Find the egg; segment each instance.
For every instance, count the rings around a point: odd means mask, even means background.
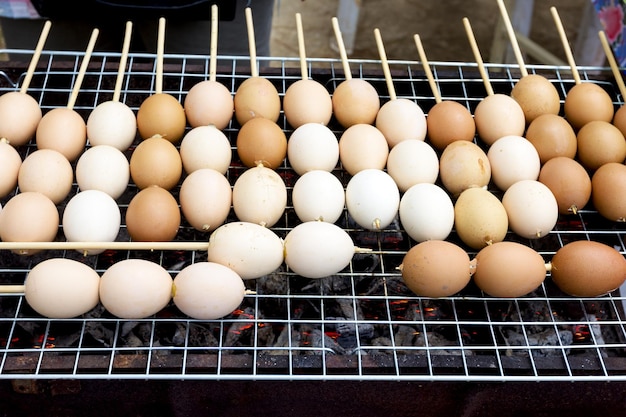
[[[189,174],[199,169],[208,168],[213,169],[223,174],[227,173],[232,157],[232,151],[230,141],[223,132],[213,125],[206,126],[197,126],[186,133],[180,144],[179,151],[184,171]]]
[[[295,129],[307,123],[316,123],[324,125],[328,124],[332,116],[332,99],[327,89],[317,81],[309,79],[301,79],[290,85],[285,92],[283,99],[283,105],[284,113],[288,123]]]
[[[67,158],[57,151],[50,149],[40,149],[28,155],[21,164],[18,174],[18,185],[21,192],[33,191],[42,193],[52,200],[53,204],[58,204],[66,198],[70,193],[74,176],[73,168]]]
[[[192,318],[202,320],[213,320],[221,318],[229,314],[241,304],[245,295],[245,287],[241,278],[231,269],[220,264],[209,262],[199,262],[187,266],[178,273],[174,279],[173,288],[173,302],[180,311]]]
[[[591,179],[585,168],[577,161],[568,157],[563,156],[559,156],[550,159],[541,168],[538,180],[545,185],[551,190],[557,201],[559,214],[576,214],[580,209],[584,208],[591,198],[592,186]]]
[[[544,282],[546,275],[546,268],[544,259],[538,252],[520,243],[508,241],[503,241],[486,246],[479,251],[475,258],[475,270],[473,277],[475,284],[483,291],[492,297],[521,297],[537,289]]]
[[[138,132],[142,139],[152,138],[153,136],[158,135],[175,144],[181,140],[185,132],[186,124],[186,118],[184,108],[174,96],[164,93],[158,93],[150,96],[143,101],[138,110],[136,118]]]
[[[203,126],[213,126],[219,130],[226,128],[233,116],[234,108],[234,101],[230,91],[224,84],[216,81],[205,80],[196,84],[190,88],[185,98],[183,105],[187,121],[192,128]]]
[[[280,98],[276,88],[268,79],[262,77],[254,76],[248,78],[237,88],[234,98],[234,108],[236,119],[240,125],[244,125],[249,120],[256,117],[263,117],[276,123],[280,114],[281,106]]]
[[[283,262],[283,242],[277,234],[270,229],[255,223],[235,221],[226,223],[213,230],[209,238],[207,259],[211,262],[219,263],[233,270],[243,279],[255,279],[269,274],[277,270]]]
[[[257,166],[246,170],[236,179],[233,188],[233,207],[235,214],[239,220],[259,224],[267,227],[271,227],[276,224],[285,211],[287,200],[287,191],[286,186],[282,178],[272,169],[262,166]]]
[[[502,94],[492,94],[480,101],[474,111],[474,119],[478,136],[485,144],[489,145],[493,144],[496,140],[502,137],[511,135],[520,136],[524,133],[526,126],[525,116],[523,111],[519,104],[510,96]]]
[[[24,191],[10,198],[0,212],[0,240],[7,242],[50,242],[54,241],[58,231],[59,219],[59,214],[56,206],[48,197],[41,193],[37,192],[28,192]],[[31,255],[40,251],[36,249],[29,250],[15,250],[14,252],[21,255]]]
[[[454,206],[452,200],[444,190],[437,185],[429,183],[421,183],[410,187],[401,197],[399,209],[399,218],[402,225],[409,236],[418,242],[422,242],[428,240],[443,240],[447,238],[453,228],[454,222]]]
[[[336,222],[342,214],[345,204],[345,192],[341,181],[334,175],[328,171],[320,170],[313,170],[306,173],[297,179],[293,187],[292,192],[292,202],[295,213],[302,222],[315,220],[324,221],[332,223]]]
[[[281,165],[287,154],[287,138],[280,126],[271,120],[263,118],[252,118],[240,128],[236,138],[237,153],[243,164],[248,167],[253,167],[261,164],[269,168],[276,169]]]
[[[612,122],[612,124],[615,126],[621,131],[624,136],[626,136],[626,109],[624,105],[623,105],[616,110]]]
[[[114,199],[118,199],[126,190],[128,186],[130,178],[130,169],[129,162],[124,153],[114,146],[106,145],[99,145],[88,148],[79,158],[75,169],[76,181],[81,191],[96,190],[103,191]]]
[[[622,222],[626,221],[626,165],[618,163],[606,163],[595,171],[592,176],[591,197],[594,206],[602,216],[612,221]]]
[[[556,251],[550,263],[551,279],[564,293],[578,297],[594,297],[603,295],[613,291],[621,286],[626,281],[626,260],[622,254],[611,246],[600,242],[581,240],[568,243]]]
[[[575,130],[579,129],[589,122],[594,121],[600,121],[611,122],[614,115],[614,105],[608,93],[600,86],[591,82],[582,82],[573,86],[567,93],[564,103],[564,111],[565,117]]]
[[[431,145],[423,141],[417,140],[406,140],[399,143],[390,150],[388,156],[386,165],[388,174],[393,178],[401,192],[408,190],[411,186],[421,183],[429,183],[434,184],[439,175],[439,159],[437,154]]]
[[[454,196],[458,196],[463,190],[473,187],[483,187],[488,185],[491,179],[491,165],[486,153],[475,143],[466,141],[456,141],[446,146],[439,159],[439,175],[444,188]]]
[[[354,244],[349,234],[341,228],[331,223],[318,221],[311,221],[298,224],[285,235],[284,244],[285,263],[291,271],[303,277],[316,279],[338,274],[349,265],[355,251]]]
[[[388,144],[382,132],[372,125],[366,124],[353,124],[342,132],[339,141],[339,158],[343,167],[349,174],[354,175],[364,169],[382,169],[385,167],[389,153],[389,149]]]
[[[287,156],[289,163],[294,171],[300,175],[312,170],[319,170],[332,171],[336,167],[339,160],[339,146],[337,138],[331,129],[319,123],[307,123],[300,126],[293,131],[290,136],[287,145]]]
[[[558,115],[560,108],[560,97],[556,88],[552,82],[545,77],[538,74],[529,74],[519,79],[512,89],[510,94],[513,99],[518,102],[524,113],[528,125],[541,115],[549,114]]]
[[[356,124],[373,124],[380,108],[380,100],[376,89],[369,83],[363,79],[351,78],[340,83],[332,94],[332,103],[333,113],[338,122],[345,128],[349,127]]]
[[[71,198],[64,209],[62,220],[63,232],[67,240],[71,242],[113,242],[117,238],[121,223],[121,215],[119,207],[113,198],[105,192],[98,190],[86,190],[78,193]],[[79,249],[79,252],[89,255],[102,253],[106,249]]]
[[[173,280],[169,273],[159,264],[143,259],[125,259],[110,266],[101,276],[99,290],[100,301],[106,310],[115,316],[122,319],[141,319],[154,315],[168,305],[171,300]]]
[[[42,112],[37,101],[32,96],[17,91],[5,92],[0,97],[0,138],[5,138],[12,146],[17,147],[27,144],[35,134],[38,125],[42,118]]]
[[[6,141],[0,139],[0,199],[15,191],[18,181],[18,176],[22,161],[21,157],[15,148]]]
[[[127,230],[131,238],[136,241],[171,241],[176,235],[180,226],[181,218],[178,202],[170,192],[158,186],[149,186],[139,191],[131,200],[126,211],[125,220]]]
[[[399,268],[401,272],[402,278],[407,287],[417,295],[436,298],[454,295],[466,287],[470,280],[473,272],[470,267],[470,259],[467,253],[461,248],[453,243],[441,240],[429,240],[412,247],[405,255]]]
[[[100,276],[96,271],[84,263],[74,260],[62,258],[51,258],[43,261],[34,266],[28,273],[24,283],[24,290],[26,302],[38,313],[50,319],[60,319],[73,318],[86,313],[96,307],[99,301],[99,292]]]
[[[180,154],[176,146],[167,140],[159,136],[154,136],[143,141],[133,150],[129,162],[131,178],[137,187],[142,189],[152,185],[156,185],[167,190],[173,189],[178,183],[182,175],[182,162]]]
[[[501,201],[489,191],[483,188],[474,187],[467,189],[460,193],[454,205],[455,227],[456,232],[461,240],[467,245],[474,249],[481,249],[487,245],[503,241],[508,230],[508,217],[505,209]]]
[[[577,141],[576,134],[570,124],[561,116],[553,114],[544,114],[537,117],[530,123],[526,132],[526,139],[533,144],[539,155],[541,164],[543,164],[552,158],[559,157],[575,158],[577,149]]]
[[[197,230],[205,232],[214,230],[225,222],[230,212],[232,200],[232,190],[228,179],[221,173],[215,170],[208,168],[196,170],[190,174],[183,180],[179,193],[179,198],[182,214],[189,224]]]
[[[346,187],[346,207],[349,214],[360,227],[370,230],[382,230],[391,224],[398,213],[400,200],[400,192],[392,177],[384,171],[376,169],[365,169],[354,175],[349,181]]]
[[[504,136],[493,143],[487,153],[491,168],[492,179],[494,183],[500,190],[505,191],[514,183],[521,180],[537,180],[541,166],[540,159],[537,150],[528,140],[521,136]]]
[[[123,152],[129,149],[133,143],[137,135],[137,122],[135,114],[129,106],[124,103],[117,101],[107,101],[99,104],[92,110],[87,119],[86,127],[87,131],[87,137],[91,146],[107,145],[115,148]]]
[[[587,123],[578,131],[577,138],[577,158],[586,169],[595,170],[606,163],[613,162],[623,163],[626,158],[626,141],[619,129],[610,123],[605,121],[592,121]]]
[[[383,134],[387,141],[390,149],[402,141],[411,139],[421,141],[425,140],[427,128],[427,124],[425,115],[421,107],[415,102],[411,100],[403,98],[399,98],[388,101],[382,105],[376,116],[375,125]]]
[[[467,108],[461,104],[457,102],[449,100],[444,100],[434,105],[428,112],[427,120],[427,132],[428,140],[435,149],[442,151],[451,143],[457,141],[472,141],[476,133],[476,127],[473,116]]]
[[[71,162],[75,161],[83,151],[86,145],[87,137],[86,124],[81,115],[69,108],[66,107],[62,108],[55,108],[49,111],[43,116],[36,129],[36,143],[38,149],[50,149],[55,150],[62,154]]]
[[[519,236],[530,239],[536,239],[546,236],[554,227],[558,219],[558,204],[556,199],[548,187],[539,181],[533,180],[521,180],[511,185],[504,194],[502,198],[502,203],[507,213],[510,229]]]

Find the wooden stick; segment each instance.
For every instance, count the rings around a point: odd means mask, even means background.
[[[252,12],[250,7],[246,7],[245,12],[246,21],[248,37],[249,49],[251,72],[251,77],[258,77],[258,71],[256,59],[256,49],[254,29],[253,21],[252,16]]]
[[[95,250],[99,249],[110,250],[168,250],[177,251],[181,250],[194,251],[206,251],[208,248],[208,242],[146,242],[128,241],[126,242],[0,242],[0,250],[12,250],[16,251],[25,250]]]
[[[574,80],[576,84],[580,84],[581,80],[580,77],[567,37],[557,10],[555,7],[551,7],[550,10],[554,21],[557,27],[558,32],[565,52],[567,60],[571,68]]]
[[[308,72],[306,60],[306,55],[304,39],[303,31],[301,14],[297,12],[295,16],[296,18],[296,23],[298,42],[299,56],[300,60],[301,76],[303,80],[308,79]]]
[[[437,86],[435,82],[434,77],[431,70],[419,35],[415,33],[414,39],[418,52],[420,58],[431,89],[436,102],[436,103],[440,103],[442,100],[441,95]]]
[[[72,92],[68,101],[67,109],[72,109],[75,103],[85,74],[88,66],[91,55],[94,49],[97,38],[99,33],[99,29],[94,29],[91,36],[88,46],[79,70]]]
[[[217,63],[218,31],[218,23],[219,19],[218,12],[218,7],[215,3],[211,8],[211,33],[210,50],[209,73],[209,81],[214,82],[216,81]]]
[[[509,37],[513,50],[515,56],[519,66],[522,77],[527,76],[528,74],[520,49],[515,33],[514,29],[511,22],[503,0],[498,0],[498,5]]]
[[[157,53],[155,89],[156,94],[161,94],[163,90],[163,61],[164,57],[165,35],[165,18],[161,17],[159,20],[158,30],[157,45]]]
[[[5,284],[7,285],[0,284],[0,294],[17,294],[24,293],[25,291],[25,285],[17,285]]]
[[[396,100],[396,94],[395,89],[388,62],[381,34],[379,29],[375,27],[374,32],[375,38],[380,58],[383,70],[384,75],[388,89],[390,100]]]
[[[341,58],[344,71],[344,76],[346,80],[351,80],[352,76],[348,60],[344,42],[342,37],[340,28],[339,27],[338,19],[334,16],[332,19],[332,24]]]
[[[477,43],[472,29],[468,18],[463,18],[463,21],[467,36],[476,61],[478,65],[479,72],[483,81],[488,96],[493,95],[494,93],[489,77],[484,65]]]
[[[20,92],[24,94],[26,93],[28,89],[33,76],[34,72],[44,46],[51,27],[51,21],[45,21],[44,25],[37,44],[25,77],[21,87]]]
[[[598,33],[600,40],[606,56],[619,89],[622,99],[626,99],[626,87],[621,73],[618,65],[615,59],[612,48],[609,44],[608,40],[604,31],[600,30]]]
[[[126,24],[126,27],[123,45],[118,71],[115,88],[113,96],[112,101],[118,102],[120,98],[122,85],[124,78],[126,68],[126,64],[130,47],[132,28],[132,22],[128,21]]]

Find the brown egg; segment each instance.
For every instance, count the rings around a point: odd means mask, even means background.
[[[81,115],[68,107],[52,109],[43,116],[37,127],[36,134],[36,143],[38,149],[52,149],[61,153],[71,162],[75,161],[85,148],[87,137],[87,131],[86,124]]]
[[[484,98],[477,106],[474,112],[474,118],[478,135],[486,145],[490,145],[498,139],[505,136],[513,135],[520,136],[524,133],[526,126],[525,116],[523,110],[517,102],[509,96],[504,94],[493,94]]]
[[[582,240],[569,243],[557,250],[551,261],[551,275],[553,282],[564,292],[575,297],[594,297],[606,294],[620,287],[626,279],[626,260],[623,255],[612,247],[600,242]]]
[[[53,202],[43,194],[38,192],[21,192],[13,197],[8,201],[0,212],[0,240],[7,242],[53,242],[58,232],[59,216],[57,208]],[[39,252],[39,250],[16,250],[12,252],[22,255],[30,255]]]
[[[626,136],[626,106],[623,105],[615,112],[612,123],[621,131],[624,136]]]
[[[502,241],[485,247],[479,251],[475,258],[476,262],[475,271],[473,277],[475,283],[484,292],[495,297],[521,297],[538,288],[546,278],[546,266],[543,258],[539,253],[527,246],[516,242]]]
[[[440,157],[439,162],[439,175],[444,186],[452,195],[456,196],[466,189],[473,187],[483,187],[489,184],[491,177],[491,165],[487,155],[479,146],[472,142],[464,141],[455,141],[446,147]]]
[[[218,129],[222,130],[226,127],[232,118],[234,109],[234,105],[233,98],[228,88],[224,85],[216,81],[205,80],[194,85],[188,92],[184,101],[184,109],[187,121],[191,127],[214,125]]]
[[[184,134],[186,126],[186,118],[184,108],[174,96],[163,93],[158,94],[153,94],[143,101],[137,113],[137,127],[141,138],[146,139],[154,136],[159,135],[173,143],[180,141]]]
[[[583,82],[571,88],[568,92],[564,102],[564,109],[565,117],[575,129],[579,129],[586,124],[592,121],[600,121],[611,122],[614,115],[614,106],[610,97],[604,89],[596,84],[589,82]]]
[[[583,166],[575,160],[564,156],[560,156],[549,159],[541,168],[538,180],[545,185],[551,190],[557,201],[559,215],[575,214],[589,202],[591,196],[592,188],[591,178]]]
[[[11,145],[16,147],[27,144],[35,134],[38,125],[42,117],[42,112],[37,101],[32,96],[16,91],[4,93],[0,98],[0,138],[4,138],[8,140]]]
[[[594,170],[607,163],[612,162],[622,163],[626,158],[626,141],[618,128],[606,121],[591,121],[583,126],[578,132],[577,137],[577,156],[582,165],[587,169]]]
[[[426,119],[427,123],[427,131],[428,139],[435,148],[441,151],[449,144],[455,141],[473,141],[476,131],[474,120],[470,112],[466,107],[455,101],[444,100],[432,107],[429,111]]]
[[[514,86],[510,94],[513,99],[518,102],[524,113],[527,125],[538,117],[545,114],[558,115],[560,108],[560,97],[558,92],[553,83],[543,76],[536,74],[531,74],[521,78]]]
[[[602,216],[610,220],[615,221],[622,222],[626,221],[626,166],[619,163],[607,163],[596,170],[592,177],[592,201],[594,206]]]
[[[40,192],[52,200],[53,203],[58,204],[64,200],[70,193],[74,176],[74,172],[71,164],[62,154],[57,151],[50,149],[40,149],[28,155],[21,164],[18,175],[18,186],[22,192],[29,191],[33,191]]]
[[[177,201],[169,191],[157,186],[150,186],[140,191],[133,197],[128,206],[125,219],[127,230],[131,238],[136,241],[171,241],[177,234],[180,224],[181,219],[180,210]]]
[[[342,166],[349,174],[354,175],[362,170],[371,168],[380,169],[384,169],[389,153],[389,147],[387,141],[382,132],[372,125],[368,124],[355,124],[344,130],[339,140],[339,155]]]
[[[437,240],[429,240],[420,243],[409,250],[404,257],[400,268],[403,280],[407,287],[417,295],[429,297],[441,297],[454,295],[463,289],[469,282],[471,278],[470,258],[462,248],[450,242]]]
[[[563,117],[553,114],[544,114],[535,118],[529,125],[526,132],[526,139],[530,141],[536,149],[539,155],[541,164],[543,164],[551,158],[562,156],[572,158],[576,157],[577,145],[577,141],[576,134],[573,128]]]
[[[474,249],[480,249],[490,244],[502,241],[506,235],[508,228],[508,219],[506,211],[500,200],[493,194],[489,191],[483,188],[473,187],[465,190],[460,194],[454,206],[454,219],[456,231],[460,239],[467,245]]]
[[[320,123],[324,125],[328,124],[332,116],[332,99],[327,89],[317,81],[308,79],[303,79],[297,81],[289,86],[285,92],[283,100],[283,107],[285,116],[289,124],[295,129],[307,123]]]
[[[338,122],[345,128],[349,127],[356,124],[373,124],[380,108],[380,99],[378,94],[374,87],[365,80],[352,78],[352,79],[341,82],[332,94],[332,99],[333,113]]]
[[[276,88],[268,79],[261,77],[251,77],[247,79],[238,87],[234,97],[234,106],[236,119],[240,125],[244,125],[249,120],[256,117],[262,117],[277,123],[281,108],[280,98]]]
[[[176,147],[169,141],[159,136],[156,136],[142,141],[134,150],[130,158],[130,174],[133,181],[141,190],[151,185],[156,185],[165,189],[170,190],[177,185],[182,175],[182,162],[180,154]]]
[[[265,118],[258,117],[250,120],[241,127],[237,135],[236,145],[237,147],[237,153],[243,164],[248,167],[256,166],[261,164],[269,168],[275,169],[281,165],[287,154],[287,138],[280,126],[273,121]]]
[[[21,157],[15,148],[6,141],[0,139],[0,198],[4,197],[15,190],[18,182],[18,175],[22,161]]]

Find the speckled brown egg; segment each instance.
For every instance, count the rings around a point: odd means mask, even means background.
[[[163,93],[158,94],[153,94],[143,101],[137,113],[137,127],[141,138],[146,139],[154,136],[159,135],[171,142],[176,143],[180,141],[184,134],[186,126],[186,118],[184,108],[174,96]]]

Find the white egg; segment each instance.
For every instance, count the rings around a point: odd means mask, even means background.
[[[245,295],[245,287],[241,278],[235,271],[221,264],[210,262],[198,262],[182,269],[174,278],[173,289],[173,302],[183,313],[194,319],[207,320],[219,319],[227,315],[237,308],[243,300]]]
[[[122,151],[126,151],[131,146],[137,135],[137,126],[136,117],[132,109],[122,102],[116,101],[109,101],[98,104],[91,112],[87,120],[87,137],[91,146],[104,145],[110,145]]]
[[[421,140],[404,140],[396,145],[390,150],[387,161],[387,173],[393,178],[401,192],[408,190],[412,186],[419,183],[430,183],[434,184],[438,177],[439,173],[439,160],[436,152],[431,145]]]
[[[255,279],[271,273],[280,267],[283,261],[283,243],[279,236],[271,230],[256,223],[244,222],[230,222],[219,227],[213,231],[209,238],[207,261],[219,263],[232,269],[243,279]]]
[[[501,190],[505,191],[514,183],[521,180],[537,180],[541,168],[539,155],[536,149],[532,143],[522,136],[510,135],[497,139],[490,147],[487,154],[491,167],[491,177],[496,186]]]
[[[99,301],[99,291],[100,277],[94,269],[83,263],[74,260],[62,258],[51,258],[43,261],[33,267],[26,277],[24,291],[26,300],[31,307],[40,314],[49,318],[71,318],[82,315],[95,307]]]
[[[285,210],[287,202],[287,191],[285,183],[279,175],[272,169],[262,166],[256,166],[248,169],[241,174],[234,183],[233,190],[233,208],[236,215],[239,220],[247,222],[256,223],[266,227],[272,227],[280,218],[283,214]]]
[[[504,194],[502,198],[502,203],[507,213],[510,229],[518,235],[530,239],[536,239],[547,235],[554,227],[558,219],[558,204],[556,199],[551,191],[547,186],[540,182],[535,180],[523,180],[517,182],[509,187]]]
[[[387,101],[379,110],[376,117],[375,126],[382,132],[391,148],[403,141],[410,139],[424,141],[426,136],[427,126],[426,118],[424,113],[420,106],[415,102],[408,99],[401,98]]]
[[[345,192],[342,183],[336,176],[329,172],[320,170],[314,170],[306,173],[297,180],[292,189],[292,203],[297,216],[302,221],[318,220],[333,223],[338,220],[345,206]]]
[[[339,156],[342,166],[350,175],[354,175],[360,171],[366,169],[383,169],[386,164],[389,152],[389,146],[382,132],[372,125],[366,124],[355,124],[346,129],[341,136],[339,140]]]
[[[289,138],[287,145],[287,157],[290,164],[294,171],[300,175],[312,170],[318,170],[331,171],[336,167],[339,160],[339,146],[338,141],[334,133],[325,125],[318,123],[306,123],[295,129]]]
[[[211,168],[223,174],[227,172],[229,166],[232,158],[232,150],[230,142],[223,132],[213,125],[195,127],[186,133],[181,142],[179,151],[185,172],[189,174],[198,169],[207,168]]]
[[[391,176],[382,170],[374,169],[367,169],[359,172],[350,179],[346,187],[346,206],[349,213],[358,225],[369,230],[381,230],[390,225],[398,213],[400,198],[399,190],[395,182]]]
[[[141,319],[155,314],[165,307],[171,301],[173,280],[165,268],[154,262],[142,259],[125,259],[110,266],[101,276],[99,291],[100,300],[105,309],[118,318],[127,319]]]
[[[62,219],[63,232],[67,240],[71,242],[114,242],[119,232],[121,221],[121,215],[119,207],[113,198],[104,192],[97,190],[87,190],[78,193],[70,199],[65,208]],[[93,255],[103,252],[105,249],[90,249],[86,250],[78,250],[82,253]]]
[[[79,158],[75,170],[76,180],[80,190],[99,190],[108,194],[114,199],[119,198],[128,187],[130,176],[130,170],[128,160],[122,151],[110,145],[99,145],[87,149]]]
[[[403,195],[400,202],[399,213],[400,222],[409,236],[418,242],[422,242],[428,240],[445,240],[452,230],[454,223],[454,206],[452,201],[448,194],[440,187],[434,184],[426,183],[420,183],[409,188]]]
[[[179,200],[182,213],[191,226],[200,231],[212,231],[224,223],[229,215],[232,201],[232,190],[228,179],[221,173],[213,169],[203,168],[194,171],[185,178],[181,185],[179,193]]]
[[[316,221],[309,221],[298,225],[288,232],[284,241],[285,262],[291,271],[306,278],[321,278],[333,275],[338,273],[348,266],[355,252],[354,244],[349,234],[341,228],[331,223]]]

